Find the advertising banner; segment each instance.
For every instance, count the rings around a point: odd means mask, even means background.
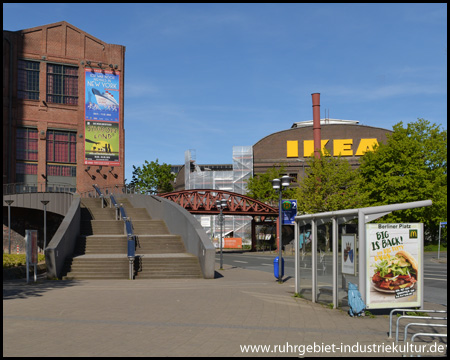
[[[119,122],[119,85],[120,85],[118,72],[96,69],[85,69],[85,120],[94,120]]]
[[[297,200],[282,200],[282,224],[285,225],[294,225],[295,223],[295,217],[297,214]]]
[[[94,121],[85,121],[85,164],[92,165],[105,165],[116,166],[120,165],[119,152],[119,124],[115,123]]]
[[[415,307],[422,307],[423,299],[423,223],[406,223],[404,224],[366,224],[366,233],[367,245],[366,264],[367,268],[366,303],[368,309]]]
[[[223,248],[230,249],[242,249],[242,238],[224,238],[224,243]]]
[[[341,241],[342,241],[341,245],[342,267],[342,273],[345,274],[356,275],[356,237],[355,233],[350,235],[342,235]]]

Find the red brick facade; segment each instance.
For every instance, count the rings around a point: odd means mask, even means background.
[[[37,155],[37,184],[45,185],[44,176],[47,176],[47,130],[76,132],[76,163],[71,165],[76,167],[76,185],[77,193],[92,190],[92,184],[97,183],[100,187],[124,184],[124,162],[125,158],[124,141],[124,72],[125,46],[108,44],[66,22],[61,22],[15,32],[3,31],[3,184],[17,182],[16,169],[17,128],[37,129],[38,136]],[[120,75],[119,90],[119,155],[120,165],[111,170],[111,166],[104,166],[100,174],[95,171],[100,167],[91,165],[88,174],[85,162],[85,110],[85,69],[100,69],[99,62],[104,70],[111,70]],[[77,93],[77,105],[47,102],[47,64],[69,65],[78,68]],[[22,60],[32,61],[39,64],[39,94],[37,99],[23,99],[18,96],[18,62]]]

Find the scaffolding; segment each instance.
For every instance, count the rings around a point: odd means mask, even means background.
[[[196,155],[195,150],[191,149],[185,151],[185,190],[202,189],[214,189],[234,192],[243,195],[246,193],[246,182],[253,174],[253,161],[252,146],[233,146],[233,171],[227,171],[201,170],[200,166],[196,163]],[[246,243],[251,243],[251,218],[247,216],[225,216],[224,227],[224,236],[241,237],[244,245]],[[215,244],[214,238],[217,238],[220,231],[219,222],[216,216],[205,216],[195,215],[207,233]]]

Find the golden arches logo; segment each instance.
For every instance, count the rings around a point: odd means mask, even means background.
[[[409,230],[409,237],[410,239],[414,239],[418,238],[418,231],[415,229],[411,229],[413,230]]]

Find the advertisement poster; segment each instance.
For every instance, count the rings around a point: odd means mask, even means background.
[[[423,302],[423,223],[407,223],[405,224],[366,224],[367,254],[366,262],[367,270],[366,303],[368,309],[384,308],[421,307]]]
[[[342,241],[341,245],[342,267],[342,273],[345,274],[356,275],[356,237],[355,233],[350,235],[342,235],[341,241]]]
[[[120,165],[119,158],[119,124],[117,123],[90,121],[85,121],[85,164],[90,165],[105,165],[116,166]]]
[[[116,72],[97,69],[85,69],[85,120],[93,120],[104,121],[119,122],[119,85],[120,87],[119,74]]]
[[[295,224],[295,217],[297,214],[297,200],[282,200],[282,224],[285,225],[291,225]]]

